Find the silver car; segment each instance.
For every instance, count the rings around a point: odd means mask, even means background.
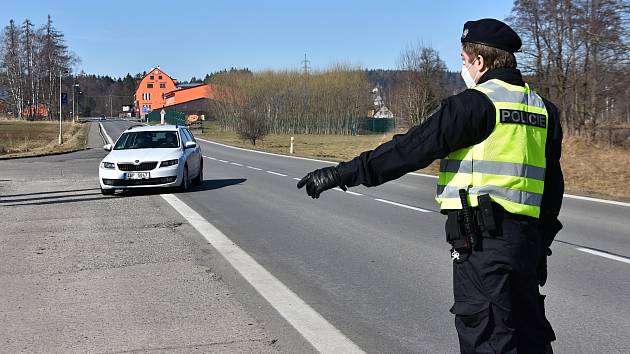
[[[191,133],[185,126],[161,125],[159,126],[133,126],[124,131],[114,144],[105,145],[104,149],[111,152],[101,162],[99,166],[99,179],[102,195],[109,195],[114,194],[116,189],[122,189],[156,187],[177,187],[182,191],[187,191],[192,184],[200,184],[203,180],[203,159],[200,147]]]

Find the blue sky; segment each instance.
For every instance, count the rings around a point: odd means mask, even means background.
[[[510,15],[512,1],[488,0],[462,1],[451,0],[429,1],[396,0],[380,1],[365,0],[273,1],[217,0],[200,1],[174,0],[136,1],[102,0],[59,1],[29,0],[8,0],[3,3],[0,22],[4,27],[11,18],[21,23],[27,17],[38,26],[45,23],[47,14],[51,14],[56,27],[66,35],[67,43],[83,62],[75,69],[89,73],[119,76],[141,72],[157,65],[176,78],[182,80],[230,67],[247,67],[253,70],[299,68],[306,52],[311,67],[321,69],[336,63],[348,63],[366,68],[397,68],[400,51],[410,44],[423,43],[437,49],[450,70],[460,70],[459,41],[463,23],[468,20],[489,17],[503,19]]]

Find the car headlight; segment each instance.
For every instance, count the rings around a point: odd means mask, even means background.
[[[178,159],[171,159],[173,160],[169,160],[163,161],[161,162],[160,167],[166,167],[176,165],[178,164]]]
[[[115,168],[115,164],[110,162],[103,162],[102,165],[103,168],[106,169],[113,169]]]

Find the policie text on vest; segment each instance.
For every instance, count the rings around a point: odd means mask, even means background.
[[[528,112],[518,110],[504,109],[500,109],[500,119],[501,123],[508,123],[523,124],[542,128],[546,128],[546,118],[544,115]]]

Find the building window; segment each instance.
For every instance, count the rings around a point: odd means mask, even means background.
[[[150,80],[154,80],[154,76],[152,74],[150,77]]]
[[[158,78],[160,80],[164,79],[163,78],[162,75],[159,75]]]
[[[142,95],[142,99],[146,101],[147,100],[151,100],[151,93],[143,93]]]
[[[166,84],[164,83],[160,83],[160,86],[159,87],[163,89],[166,88]]]
[[[148,83],[147,86],[147,88],[153,88],[153,84],[152,83]]]

